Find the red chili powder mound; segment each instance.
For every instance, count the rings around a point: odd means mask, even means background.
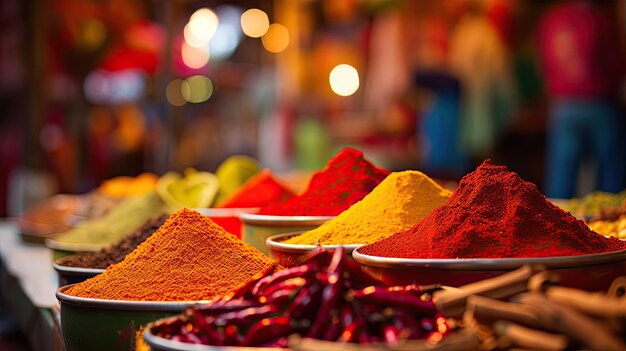
[[[614,251],[626,249],[626,243],[614,238],[607,238],[592,231],[584,223],[551,203],[542,195],[534,184],[522,180],[516,173],[508,171],[505,166],[495,166],[487,159],[481,166],[463,178],[447,204],[434,210],[430,215],[410,229],[359,249],[361,253],[374,256],[412,258],[482,258],[539,257],[581,255]]]
[[[279,182],[274,177],[269,169],[264,169],[252,177],[247,181],[238,189],[220,204],[217,205],[218,208],[248,208],[261,207],[281,203],[294,196],[293,192],[286,188]]]
[[[363,153],[351,148],[345,148],[330,160],[324,169],[314,174],[307,189],[303,194],[293,197],[284,203],[263,207],[258,213],[268,215],[280,215],[335,216],[342,212],[371,192],[390,173],[386,170],[376,167],[364,158]]]

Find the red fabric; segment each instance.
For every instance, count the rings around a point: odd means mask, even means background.
[[[620,72],[619,64],[620,56],[614,37],[617,32],[614,21],[613,16],[602,8],[583,2],[568,2],[556,6],[547,12],[541,20],[539,28],[539,45],[550,94],[554,96],[565,97],[585,97],[590,98],[609,97],[617,92],[617,84],[619,84]]]

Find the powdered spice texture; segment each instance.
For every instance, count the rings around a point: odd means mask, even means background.
[[[264,169],[250,178],[238,189],[234,192],[220,204],[215,207],[222,208],[253,208],[266,206],[281,203],[295,195],[292,192],[276,180],[269,169]]]
[[[89,298],[118,300],[169,301],[208,300],[228,294],[242,286],[256,275],[272,271],[276,266],[276,262],[224,230],[206,217],[195,211],[183,209],[172,214],[165,223],[156,232],[140,245],[121,262],[107,268],[105,272],[67,289],[66,294]]]
[[[534,184],[522,180],[516,173],[508,171],[504,166],[495,166],[488,159],[473,172],[463,178],[447,204],[435,210],[422,221],[410,229],[398,233],[390,237],[359,249],[361,253],[374,256],[412,258],[495,258],[518,257],[545,257],[579,255],[608,252],[626,249],[626,244],[615,238],[606,238],[592,231],[581,221],[547,201]]]
[[[303,194],[293,197],[284,203],[261,208],[260,214],[269,215],[292,216],[298,215],[309,216],[335,216],[342,212],[371,192],[390,173],[386,170],[376,167],[364,158],[363,152],[346,147],[330,160],[324,169],[314,174],[307,189]]]
[[[317,228],[285,241],[285,243],[294,244],[315,245],[319,242],[322,245],[368,244],[390,236],[401,230],[410,228],[429,214],[436,208],[446,203],[450,196],[451,192],[443,188],[423,173],[418,171],[405,171],[401,172],[393,172],[372,191],[361,200],[336,217]]]

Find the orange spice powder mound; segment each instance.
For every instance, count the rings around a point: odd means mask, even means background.
[[[80,297],[115,300],[164,301],[210,300],[231,293],[254,277],[274,270],[278,266],[275,261],[223,229],[208,218],[193,210],[183,209],[172,214],[168,219],[155,233],[117,264],[109,266],[103,273],[65,290],[67,294]]]

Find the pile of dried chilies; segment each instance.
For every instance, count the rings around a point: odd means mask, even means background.
[[[439,341],[449,330],[446,319],[436,311],[434,303],[427,298],[435,287],[406,286],[384,287],[381,283],[362,271],[357,263],[346,257],[344,249],[340,248],[333,253],[317,248],[305,264],[254,279],[231,296],[221,298],[205,306],[187,309],[182,316],[171,318],[157,323],[151,330],[152,334],[180,342],[221,346],[263,346],[286,347],[290,335],[297,334],[304,337],[324,340],[355,343],[378,343],[397,344],[400,340],[432,338]]]

